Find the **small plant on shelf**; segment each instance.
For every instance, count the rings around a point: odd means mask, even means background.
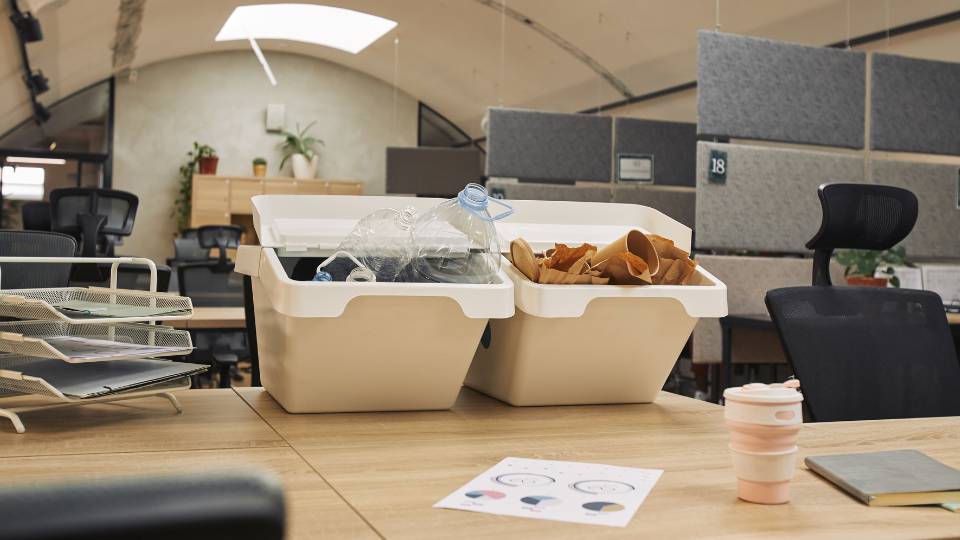
[[[307,134],[315,122],[311,123],[301,130],[298,123],[296,132],[284,131],[279,132],[285,138],[280,146],[283,153],[283,158],[279,165],[279,169],[283,168],[287,161],[291,160],[295,178],[302,179],[315,178],[317,170],[319,157],[316,147],[324,145],[323,141]]]
[[[215,151],[212,147],[194,142],[193,149],[187,153],[188,161],[180,166],[179,171],[180,176],[177,199],[171,216],[176,218],[178,233],[188,228],[190,224],[192,197],[192,183],[194,173],[199,169],[202,174],[215,174],[218,158]],[[212,163],[212,172],[208,172]]]
[[[887,250],[880,251],[857,249],[837,250],[837,261],[845,267],[844,274],[849,285],[861,285],[884,286],[889,282],[894,287],[900,287],[899,278],[895,275],[894,266],[902,266],[913,267],[914,265],[907,260],[905,247],[898,246]],[[889,277],[875,277],[878,271]]]
[[[265,158],[261,157],[258,157],[253,160],[253,172],[254,176],[258,177],[262,177],[266,176],[267,168],[267,162]]]

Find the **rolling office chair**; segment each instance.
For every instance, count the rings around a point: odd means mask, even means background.
[[[73,237],[59,233],[36,231],[10,230],[0,230],[0,256],[48,257],[72,257],[76,254],[77,244]],[[2,263],[0,267],[0,289],[40,288],[53,287],[66,287],[70,282],[71,264]]]
[[[80,246],[80,255],[84,257],[114,256],[114,246],[120,243],[122,237],[128,236],[132,233],[138,206],[138,198],[133,194],[121,191],[96,188],[62,188],[50,191],[51,230],[74,236]],[[109,266],[91,264],[75,265],[73,279],[80,282],[101,282],[109,278]]]
[[[201,226],[197,231],[198,242],[203,249],[219,248],[218,259],[181,263],[176,266],[180,295],[190,297],[195,307],[244,307],[244,293],[242,277],[234,272],[234,263],[227,258],[227,249],[236,249],[239,245],[243,230],[239,226]],[[236,373],[236,368],[239,358],[250,356],[245,330],[201,329],[191,329],[195,349],[191,356],[192,361],[210,364],[219,369],[219,387],[226,388],[231,386],[232,373]]]
[[[960,415],[960,368],[940,296],[931,292],[893,288],[831,286],[828,265],[835,248],[890,249],[908,235],[917,219],[919,205],[914,194],[904,189],[879,185],[857,184],[824,184],[818,192],[823,212],[821,229],[806,247],[815,250],[813,286],[776,289],[766,293],[766,304],[781,339],[787,359],[801,383],[811,421],[837,421]]]
[[[51,226],[50,203],[45,201],[36,201],[34,202],[28,202],[22,205],[21,210],[22,223],[24,230],[42,231],[51,231]]]
[[[115,540],[135,538],[139,540],[157,540],[175,538],[181,540],[282,540],[285,528],[284,499],[280,484],[272,475],[245,473],[221,473],[75,483],[47,486],[0,489],[0,520],[3,538],[23,540]]]

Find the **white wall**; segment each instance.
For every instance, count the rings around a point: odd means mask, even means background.
[[[417,101],[408,95],[397,91],[394,115],[394,90],[389,84],[343,66],[304,56],[267,52],[267,58],[279,83],[272,88],[252,51],[197,55],[154,64],[137,70],[135,81],[121,76],[116,85],[113,188],[133,192],[141,198],[134,233],[120,249],[120,253],[147,256],[159,262],[172,255],[175,224],[171,214],[178,187],[178,170],[195,140],[213,146],[220,157],[218,174],[250,176],[252,159],[260,155],[268,160],[268,176],[289,176],[289,163],[278,173],[280,135],[265,132],[264,120],[267,103],[285,103],[288,129],[317,120],[311,132],[326,142],[321,152],[319,178],[364,181],[367,194],[383,194],[385,187],[385,147],[390,146],[416,146]]]

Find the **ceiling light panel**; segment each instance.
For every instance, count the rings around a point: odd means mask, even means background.
[[[398,25],[395,21],[352,10],[312,4],[267,4],[236,7],[217,35],[214,41],[223,41],[257,39],[275,39],[305,42],[334,48],[355,54],[363,50]]]

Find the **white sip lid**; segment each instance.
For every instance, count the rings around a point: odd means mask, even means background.
[[[759,383],[752,383],[739,387],[727,388],[723,394],[725,399],[742,402],[767,403],[797,403],[803,401],[803,397],[799,390],[800,384],[798,380],[792,379],[782,383],[767,384]]]

